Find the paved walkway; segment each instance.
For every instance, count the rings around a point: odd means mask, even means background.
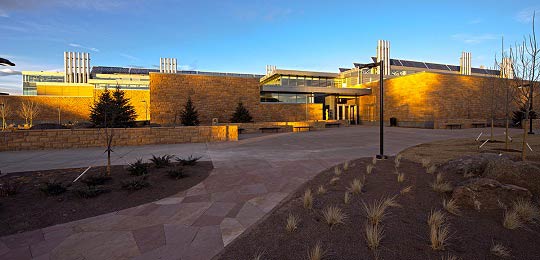
[[[158,201],[120,211],[28,232],[0,238],[0,259],[190,259],[210,259],[235,238],[270,211],[281,201],[306,181],[322,170],[344,161],[378,154],[378,127],[350,127],[302,133],[287,133],[256,137],[228,143],[167,145],[116,148],[114,161],[120,163],[151,155],[166,153],[180,155],[198,154],[212,160],[215,168],[207,179],[188,190]],[[54,151],[20,152],[0,152],[0,165],[3,171],[18,171],[85,166],[102,163],[103,149],[92,148]],[[476,138],[479,132],[488,129],[435,130],[400,128],[388,128],[385,136],[387,154],[394,154],[407,147],[421,143],[437,140],[463,137]],[[502,134],[504,129],[497,129],[497,134]]]

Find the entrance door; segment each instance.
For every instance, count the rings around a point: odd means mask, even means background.
[[[355,123],[356,121],[357,107],[356,105],[338,104],[337,107],[336,119],[339,120],[347,120],[351,123]]]

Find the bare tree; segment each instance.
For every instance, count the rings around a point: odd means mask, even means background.
[[[32,101],[22,101],[19,113],[22,118],[25,119],[25,124],[30,126],[30,128],[33,124],[33,119],[37,117],[38,116],[40,112],[40,108],[37,104]]]
[[[0,115],[2,119],[2,131],[4,131],[7,127],[7,118],[11,115],[11,111],[12,112],[10,107],[6,100],[0,100]]]
[[[107,152],[107,164],[106,171],[107,175],[111,175],[111,160],[112,144],[114,136],[114,130],[115,129],[106,127],[104,132],[104,136],[106,143],[106,148],[105,152]]]
[[[527,140],[527,125],[532,107],[533,95],[535,88],[538,88],[538,82],[540,73],[538,73],[539,67],[539,61],[540,51],[537,43],[535,29],[535,14],[533,14],[532,25],[532,34],[524,37],[522,44],[510,49],[510,57],[512,61],[512,68],[515,76],[513,80],[514,99],[520,107],[523,107],[525,111],[523,128],[522,149],[522,160],[526,160]]]

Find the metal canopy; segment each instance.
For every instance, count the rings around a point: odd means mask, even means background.
[[[362,89],[358,88],[344,88],[322,87],[300,87],[296,86],[292,87],[282,86],[274,86],[264,85],[260,88],[262,92],[285,93],[294,93],[313,94],[311,93],[324,94],[342,95],[353,96],[358,96],[369,95],[372,93],[371,89],[365,88]]]

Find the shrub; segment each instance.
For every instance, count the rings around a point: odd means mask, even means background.
[[[48,196],[52,196],[59,195],[65,192],[67,189],[61,182],[57,182],[53,180],[46,182],[41,186],[40,190]]]
[[[235,112],[232,116],[231,121],[233,123],[247,123],[252,122],[252,117],[248,109],[244,107],[242,102],[239,102]]]
[[[197,162],[203,157],[195,157],[191,155],[187,158],[186,159],[177,157],[176,160],[177,161],[183,166],[193,166],[197,164]]]
[[[129,164],[128,168],[127,169],[130,173],[132,175],[138,176],[142,176],[148,174],[148,165],[144,163],[143,163],[142,159],[139,159],[133,163]]]
[[[111,177],[103,174],[98,174],[100,175],[91,175],[86,177],[82,180],[80,181],[90,187],[91,186],[103,185],[104,184],[112,179]]]
[[[144,188],[150,186],[150,183],[145,179],[147,179],[145,175],[141,177],[129,180],[123,181],[122,184],[122,189],[134,191],[135,190],[139,190]]]
[[[183,168],[179,167],[175,167],[177,168],[172,169],[167,172],[168,176],[175,179],[179,179],[184,177],[184,173]]]
[[[152,157],[150,160],[154,165],[157,168],[162,168],[170,165],[171,164],[171,160],[174,156],[175,155],[171,155],[165,154],[167,155],[159,156],[152,155]]]
[[[95,186],[87,186],[87,188],[83,188],[76,190],[75,191],[75,192],[79,197],[84,198],[91,198],[99,196],[101,194],[110,192],[112,190],[107,189],[103,189]]]
[[[8,181],[6,181],[0,184],[0,197],[6,197],[13,196],[17,194],[19,190],[19,185],[14,182]]]

